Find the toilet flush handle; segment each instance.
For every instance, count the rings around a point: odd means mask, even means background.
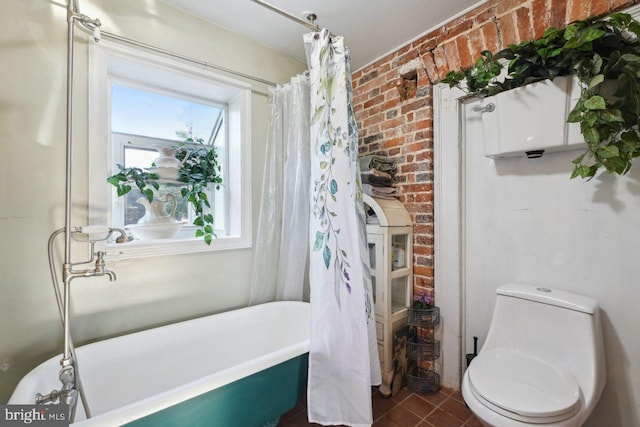
[[[496,107],[494,103],[488,103],[488,104],[482,107],[474,107],[473,110],[474,112],[478,112],[482,113],[487,112],[494,112]]]

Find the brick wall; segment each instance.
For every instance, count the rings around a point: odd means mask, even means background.
[[[541,37],[548,26],[562,27],[572,21],[603,14],[639,3],[640,0],[490,0],[489,2],[416,40],[353,74],[355,112],[360,134],[360,155],[381,154],[397,159],[398,169],[394,184],[399,190],[399,198],[410,213],[414,223],[414,292],[424,288],[428,293],[433,291],[433,126],[432,85],[436,83],[450,70],[469,67],[485,49],[495,52],[512,44]]]

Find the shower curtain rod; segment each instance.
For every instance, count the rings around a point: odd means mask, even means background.
[[[271,86],[277,86],[277,84],[271,81],[235,70],[210,63],[184,55],[160,48],[111,33],[105,31],[101,31],[102,35],[116,40],[140,47],[169,56],[201,65],[210,68],[261,83]]]
[[[317,32],[322,31],[320,27],[310,22],[308,22],[292,14],[269,3],[263,0],[251,0],[254,2],[274,12],[308,28],[312,30]],[[315,14],[314,17],[315,20]]]

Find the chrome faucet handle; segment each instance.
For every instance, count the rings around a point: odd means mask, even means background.
[[[96,259],[95,264],[96,272],[100,272],[104,271],[104,268],[106,264],[104,257],[106,255],[106,251],[97,251],[95,255],[96,255]]]
[[[104,259],[106,252],[104,251],[99,251],[95,253],[96,259],[94,271],[94,275],[108,275],[111,281],[116,281],[116,275],[113,271],[105,269],[106,263]]]

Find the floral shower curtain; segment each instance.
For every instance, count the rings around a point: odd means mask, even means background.
[[[352,104],[351,76],[348,52],[341,37],[334,37],[326,30],[305,35],[305,44],[310,75],[311,127],[311,204],[309,237],[310,247],[309,275],[311,290],[311,345],[309,361],[308,408],[309,421],[327,425],[343,424],[353,426],[367,426],[372,423],[371,386],[381,383],[367,250],[365,221],[357,153],[357,131]]]
[[[259,221],[258,226],[250,300],[251,305],[277,300],[308,300],[308,282],[307,269],[309,201],[309,171],[310,153],[309,130],[310,109],[308,76],[300,75],[291,79],[290,84],[280,85],[271,91],[269,96],[270,118]]]

